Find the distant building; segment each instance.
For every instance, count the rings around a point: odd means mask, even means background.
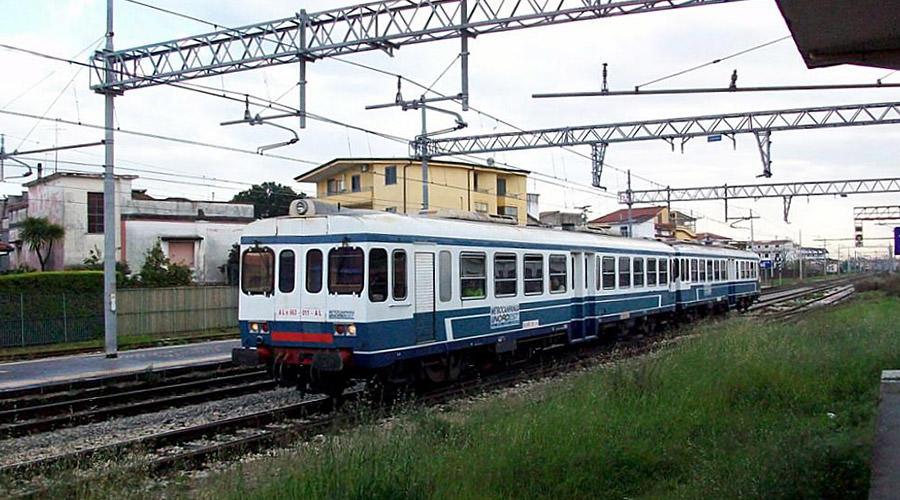
[[[711,244],[726,245],[731,244],[734,242],[733,238],[728,237],[709,232],[705,232],[701,233],[697,233],[695,236],[695,241],[706,244]]]
[[[422,181],[420,161],[409,158],[339,158],[331,161],[295,178],[299,182],[316,183],[318,199],[352,208],[361,208],[400,213],[418,213],[422,207]],[[523,225],[527,222],[527,208],[526,183],[528,172],[520,169],[446,161],[429,161],[429,209],[450,209],[510,216]]]
[[[793,241],[784,239],[785,240],[776,240],[754,241],[751,245],[751,250],[759,255],[761,259],[765,259],[774,261],[791,262],[798,260],[799,256],[799,247]]]
[[[231,244],[238,242],[243,226],[253,221],[253,206],[249,204],[190,200],[182,198],[155,198],[140,190],[132,190],[132,182],[137,176],[122,175],[115,178],[116,206],[116,238],[117,260],[127,263],[134,272],[143,264],[146,251],[159,241],[163,251],[171,260],[191,267],[198,282],[215,283],[227,281],[225,275],[218,267],[226,263]],[[38,257],[24,245],[19,235],[21,223],[27,217],[43,217],[64,227],[65,237],[54,244],[46,269],[58,270],[83,264],[92,252],[102,256],[104,246],[103,177],[97,174],[55,173],[24,184],[28,191],[15,203],[9,205],[2,223],[6,240],[13,248],[9,255],[9,267],[14,268],[23,265],[39,269]]]
[[[664,206],[646,207],[632,208],[630,223],[634,238],[668,238],[682,240],[691,240],[695,238],[695,227],[696,219],[682,212],[671,210]],[[589,226],[609,226],[611,233],[629,237],[629,209],[620,209],[587,222]]]

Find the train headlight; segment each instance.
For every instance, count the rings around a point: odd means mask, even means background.
[[[334,329],[335,335],[342,336],[346,335],[347,336],[355,336],[357,331],[355,324],[335,324]]]
[[[256,333],[260,331],[259,324],[255,322],[253,322],[249,324],[249,330],[254,333]]]
[[[249,331],[252,333],[267,333],[269,329],[267,322],[251,322],[249,325]]]
[[[357,330],[355,324],[350,324],[349,326],[348,324],[347,331],[348,335],[355,336],[357,332]]]

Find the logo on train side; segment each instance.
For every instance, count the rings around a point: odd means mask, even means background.
[[[355,311],[351,310],[328,310],[328,321],[343,320],[355,320]]]
[[[510,326],[518,326],[520,322],[519,306],[518,304],[494,306],[491,309],[490,324],[491,328],[498,328]]]

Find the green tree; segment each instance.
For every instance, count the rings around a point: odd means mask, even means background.
[[[37,254],[41,269],[41,271],[45,271],[45,266],[53,247],[55,241],[63,238],[65,231],[63,227],[57,224],[51,223],[47,218],[35,217],[27,217],[22,224],[21,238],[29,248]]]
[[[296,193],[291,187],[282,185],[275,182],[265,182],[261,184],[254,184],[250,189],[240,192],[233,197],[232,202],[252,203],[254,207],[254,217],[258,219],[274,217],[287,214],[291,202],[296,199],[306,197],[305,193]]]
[[[135,284],[145,287],[157,287],[180,286],[190,285],[192,278],[192,272],[189,267],[179,264],[171,262],[162,251],[160,243],[157,240],[156,244],[147,251],[144,262],[138,275]]]

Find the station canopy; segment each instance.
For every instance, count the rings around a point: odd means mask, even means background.
[[[851,64],[900,70],[900,3],[896,0],[776,0],[781,13],[808,68],[816,68],[844,64]]]

